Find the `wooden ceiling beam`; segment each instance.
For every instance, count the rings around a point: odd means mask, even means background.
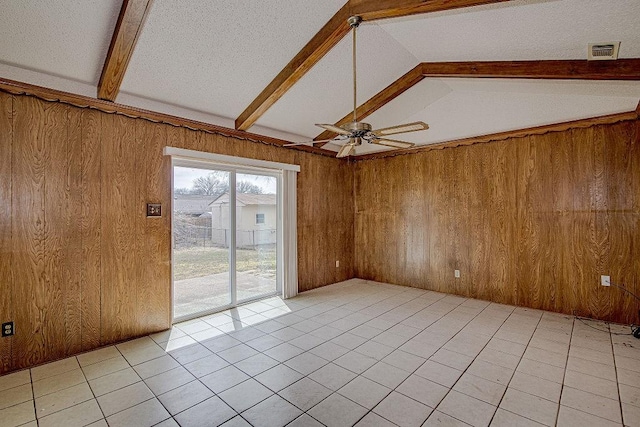
[[[114,102],[118,93],[131,57],[145,20],[151,7],[152,0],[123,0],[123,2],[113,35],[107,56],[102,71],[98,86],[98,98]]]
[[[279,99],[296,83],[349,32],[350,28],[347,22],[350,12],[350,7],[348,2],[338,11],[267,86],[258,96],[241,114],[235,121],[235,127],[239,130],[246,130],[250,127]]]
[[[358,121],[362,120],[373,113],[386,104],[397,97],[416,84],[421,81],[424,77],[422,73],[422,64],[419,64],[401,77],[364,103],[356,109],[356,116]],[[338,134],[330,131],[324,131],[313,140],[321,140],[333,138]],[[354,113],[350,112],[336,123],[337,126],[341,126],[352,121]],[[320,143],[315,146],[320,147],[326,143]]]
[[[503,2],[511,0],[350,0],[353,15],[361,16],[364,21],[378,20],[392,18],[457,9],[462,8]]]
[[[422,72],[424,77],[456,77],[460,78],[471,77],[480,78],[567,79],[594,80],[640,80],[640,59],[634,58],[632,59],[621,59],[613,61],[559,60],[525,61],[458,62],[422,63]]]
[[[611,61],[564,60],[532,61],[502,61],[480,62],[457,62],[421,63],[356,109],[358,121],[362,120],[425,78],[511,78],[534,79],[569,79],[592,80],[640,80],[640,58]],[[321,140],[333,138],[336,134],[329,131],[324,131],[313,140]],[[353,114],[349,113],[337,122],[337,127],[352,121]],[[319,143],[316,147],[321,147],[326,143]]]
[[[511,0],[349,0],[322,28],[285,67],[240,115],[234,123],[237,130],[246,130],[250,127],[341,40],[350,30],[347,20],[349,16],[359,15],[366,21],[424,13],[434,12],[502,2]]]

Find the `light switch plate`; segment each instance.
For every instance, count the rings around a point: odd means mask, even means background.
[[[162,204],[156,203],[147,203],[147,217],[160,217],[162,216],[161,205]]]

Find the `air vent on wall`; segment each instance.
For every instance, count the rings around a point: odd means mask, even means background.
[[[610,42],[608,43],[593,43],[589,44],[588,49],[588,60],[614,60],[618,59],[618,54],[620,42]]]

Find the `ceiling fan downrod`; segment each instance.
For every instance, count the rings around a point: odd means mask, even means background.
[[[347,21],[352,29],[353,39],[352,57],[353,65],[353,123],[357,122],[357,88],[356,59],[356,37],[357,29],[362,20],[361,16],[350,16]]]

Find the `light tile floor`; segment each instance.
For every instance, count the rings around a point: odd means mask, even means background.
[[[439,293],[355,279],[301,294],[292,300],[270,299],[173,326],[171,330],[0,377],[0,426],[229,426],[437,426],[607,426],[640,426],[640,342],[628,334],[628,328],[547,312],[480,301]]]

